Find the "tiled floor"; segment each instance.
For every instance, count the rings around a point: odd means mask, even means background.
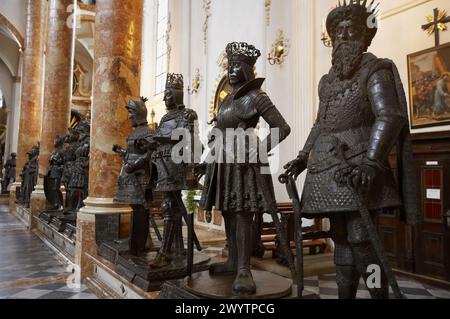
[[[417,282],[405,277],[397,276],[397,280],[401,290],[407,299],[450,299],[450,291],[444,290]],[[317,294],[319,294],[321,299],[337,299],[338,293],[335,274],[330,274],[328,275],[322,275],[305,278],[305,290]],[[357,299],[367,299],[371,297],[363,282],[361,279],[357,295]],[[390,297],[393,297],[392,293]]]
[[[0,206],[0,299],[96,299],[95,295],[84,285],[78,288],[72,288],[67,283],[71,275],[71,267],[58,259],[56,253],[51,250],[33,233],[28,230],[8,212],[8,206]],[[419,283],[407,278],[397,277],[401,289],[408,299],[434,299],[439,298],[450,299],[450,291],[440,289]],[[314,293],[319,294],[321,299],[337,299],[337,288],[334,275],[319,275],[305,278],[305,290]],[[357,296],[359,298],[370,298],[369,294],[362,281],[361,281]],[[203,251],[212,257],[220,255],[221,247],[210,247]]]
[[[33,233],[27,230],[16,218],[9,214],[7,206],[0,206],[0,299],[10,298],[27,299],[60,299],[97,298],[83,285],[74,288],[66,283],[71,275],[71,266],[58,259],[56,254],[51,250]]]

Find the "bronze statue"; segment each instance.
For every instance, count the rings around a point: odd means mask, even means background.
[[[272,211],[275,204],[271,175],[264,175],[260,172],[261,160],[253,161],[255,149],[244,144],[246,154],[244,163],[239,163],[236,153],[223,164],[219,159],[222,154],[216,153],[216,160],[206,165],[206,171],[203,194],[200,203],[202,208],[209,212],[214,207],[222,212],[225,222],[228,250],[228,259],[225,263],[213,264],[210,269],[211,275],[219,275],[229,273],[236,274],[232,289],[236,295],[250,295],[256,293],[256,286],[253,279],[250,267],[250,259],[253,248],[253,226],[255,214]],[[252,44],[234,42],[227,45],[226,50],[228,58],[228,80],[233,89],[220,106],[215,119],[215,128],[223,133],[223,158],[231,156],[226,150],[233,146],[234,140],[225,137],[227,129],[241,129],[253,132],[261,117],[269,124],[270,128],[278,128],[279,141],[284,140],[290,133],[290,127],[266,94],[261,89],[264,79],[259,78],[255,79],[254,66],[261,53]],[[266,144],[269,151],[277,145],[271,145],[272,138],[268,135]]]
[[[152,155],[152,160],[156,167],[158,176],[155,190],[163,193],[163,201],[161,207],[164,217],[164,231],[161,247],[155,259],[151,265],[158,268],[166,266],[181,259],[185,258],[185,251],[182,233],[182,218],[188,216],[181,195],[181,191],[190,189],[187,177],[188,163],[175,163],[172,159],[172,148],[179,140],[172,140],[172,133],[177,129],[186,129],[193,134],[194,122],[197,118],[196,111],[186,108],[183,102],[183,76],[180,74],[167,74],[166,88],[164,94],[164,99],[167,111],[161,120],[154,137],[149,143],[156,149]]]
[[[90,118],[89,117],[80,122],[76,129],[78,134],[78,139],[75,145],[75,154],[71,154],[71,159],[74,159],[69,167],[70,171],[70,179],[67,184],[67,204],[66,209],[69,211],[78,211],[83,205],[83,200],[88,196],[89,174],[89,161],[90,139]]]
[[[113,202],[120,204],[127,204],[131,206],[132,210],[131,232],[129,242],[129,250],[132,255],[138,256],[144,252],[149,233],[150,219],[149,204],[153,200],[152,191],[152,168],[151,157],[152,151],[147,148],[142,144],[142,140],[153,138],[154,132],[148,127],[147,116],[147,109],[145,105],[146,99],[142,98],[139,100],[130,100],[126,106],[133,129],[127,140],[126,150],[118,145],[113,145],[113,151],[119,154],[123,161],[123,166],[118,181],[118,189]]]
[[[64,163],[64,140],[62,136],[57,135],[54,143],[55,149],[52,153],[50,158],[48,171],[46,176],[44,178],[44,189],[47,201],[50,205],[49,210],[61,210],[63,205],[63,195],[61,191],[61,180],[63,171]]]
[[[388,281],[399,294],[399,289],[387,263],[387,259],[383,252],[372,221],[380,210],[403,207],[407,222],[416,223],[420,221],[417,199],[415,172],[413,165],[405,93],[395,64],[390,60],[378,58],[367,51],[377,31],[375,6],[366,7],[367,1],[345,1],[328,14],[326,26],[333,43],[332,66],[328,74],[324,75],[319,84],[320,103],[316,122],[303,149],[296,159],[286,165],[287,173],[295,178],[306,169],[308,170],[302,196],[302,213],[311,217],[328,216],[330,220],[332,236],[335,243],[335,260],[340,298],[355,298],[360,277],[368,278],[367,267],[372,264],[382,265],[381,288],[369,289],[372,298],[388,298]],[[396,184],[387,157],[395,145],[399,156],[400,187]]]
[[[11,153],[10,157],[6,162],[4,167],[5,171],[3,180],[2,181],[2,193],[4,194],[8,193],[8,188],[10,184],[15,182],[16,170],[16,153]]]
[[[17,202],[25,207],[29,208],[30,206],[31,194],[34,190],[37,183],[38,175],[38,163],[40,147],[38,142],[38,145],[33,146],[31,150],[27,152],[29,160],[25,165],[20,176],[21,176],[22,182],[18,192],[16,195],[17,199]]]
[[[73,205],[70,200],[69,191],[69,184],[72,177],[73,169],[76,158],[76,151],[79,146],[78,139],[79,141],[79,131],[75,128],[69,128],[64,140],[65,145],[64,150],[64,162],[62,174],[61,183],[65,187],[66,191],[66,198],[65,209],[72,210]]]

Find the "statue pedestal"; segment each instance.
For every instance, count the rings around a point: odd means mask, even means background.
[[[169,281],[164,284],[159,295],[158,299],[237,299],[241,298],[248,299],[270,299],[297,298],[296,293],[296,287],[291,280],[269,272],[256,270],[252,270],[253,277],[257,288],[256,294],[249,296],[237,296],[232,293],[232,285],[236,275],[227,275],[211,276],[208,271],[201,272],[177,281]],[[303,294],[302,299],[318,299],[317,295],[306,290]]]
[[[39,184],[37,184],[34,191],[32,192],[31,197],[30,203],[31,213],[32,215],[30,229],[33,229],[37,227],[37,221],[39,217],[40,212],[46,208],[46,199],[44,191],[43,185]]]
[[[9,209],[10,213],[15,213],[16,211],[16,187],[20,187],[21,185],[21,183],[15,182],[11,185],[10,191],[9,202]]]
[[[76,226],[77,224],[76,235],[75,264],[79,266],[82,279],[92,275],[94,271],[94,265],[92,261],[88,256],[97,256],[97,243],[118,240],[119,236],[121,220],[121,216],[127,216],[132,213],[130,206],[119,206],[113,203],[113,198],[97,198],[89,197],[83,201],[86,206],[81,208],[77,215]]]
[[[146,253],[141,256],[137,257],[129,254],[128,243],[127,241],[112,243],[102,243],[97,254],[110,262],[114,265],[114,271],[120,276],[124,278],[144,291],[155,291],[160,290],[164,281],[182,278],[187,275],[186,264],[186,257],[166,267],[158,268],[151,267],[150,264],[156,256],[158,249],[154,247],[150,249]],[[193,272],[203,271],[209,268],[209,263],[210,257],[198,252],[194,252],[194,263]]]

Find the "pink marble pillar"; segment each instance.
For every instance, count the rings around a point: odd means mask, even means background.
[[[97,0],[96,6],[93,94],[90,154],[89,196],[85,201],[86,206],[82,208],[78,214],[77,225],[76,264],[80,266],[82,276],[87,276],[92,270],[89,265],[89,256],[96,255],[95,228],[95,216],[99,214],[113,214],[122,215],[130,213],[130,207],[118,207],[113,204],[113,198],[116,190],[117,180],[122,165],[120,157],[112,151],[113,144],[124,144],[128,135],[131,131],[131,127],[125,107],[129,98],[139,98],[143,5],[143,0],[124,1],[120,0]]]
[[[47,0],[27,0],[27,11],[26,16],[27,20],[26,31],[26,41],[23,56],[22,89],[21,96],[21,106],[18,143],[17,160],[17,173],[16,178],[19,182],[21,171],[28,158],[26,153],[40,140],[42,96],[43,63],[45,34],[45,25],[47,14]]]
[[[23,49],[23,62],[22,77],[21,100],[21,108],[20,112],[17,157],[16,182],[11,186],[10,199],[10,211],[15,212],[16,187],[20,185],[21,180],[20,175],[24,166],[28,159],[27,153],[40,139],[43,75],[43,68],[44,46],[46,28],[47,8],[47,0],[27,0],[25,45]]]
[[[57,134],[62,136],[66,134],[69,125],[72,88],[73,60],[73,39],[76,26],[74,23],[77,19],[71,18],[73,10],[74,0],[48,0],[48,20],[45,65],[44,102],[42,114],[42,125],[40,137],[39,175],[40,177],[36,189],[33,193],[31,201],[31,209],[32,215],[37,215],[39,211],[45,208],[46,201],[43,189],[43,178],[47,173],[50,156],[54,149],[54,139]]]

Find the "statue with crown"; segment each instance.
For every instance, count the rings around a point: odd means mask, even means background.
[[[295,179],[306,169],[307,173],[300,204],[302,214],[311,218],[328,217],[331,223],[331,232],[335,245],[335,259],[339,299],[355,299],[361,276],[366,283],[376,265],[380,271],[379,285],[368,285],[372,298],[388,298],[390,285],[396,298],[402,298],[402,294],[391,269],[377,233],[375,225],[376,216],[384,210],[400,209],[406,223],[417,224],[422,219],[418,207],[416,178],[413,164],[405,93],[397,68],[391,60],[379,58],[367,51],[377,32],[377,5],[360,0],[343,1],[327,17],[326,26],[333,44],[331,69],[320,81],[318,89],[320,101],[316,122],[305,145],[296,158],[285,166],[288,175]],[[395,146],[397,157],[398,179],[394,178],[388,157]]]
[[[184,106],[184,83],[182,74],[168,73],[164,95],[164,100],[167,112],[162,118],[154,136],[155,150],[152,155],[152,161],[156,167],[157,177],[155,191],[161,192],[163,196],[161,210],[164,216],[164,229],[161,247],[151,265],[156,268],[164,268],[176,264],[186,264],[186,254],[182,231],[183,219],[187,222],[187,211],[182,200],[182,190],[188,190],[195,187],[189,180],[188,172],[193,159],[177,161],[172,156],[174,146],[181,141],[182,137],[175,132],[187,132],[189,139],[194,140],[194,124],[198,118],[195,111]],[[196,236],[194,239],[198,250],[202,250]]]

